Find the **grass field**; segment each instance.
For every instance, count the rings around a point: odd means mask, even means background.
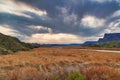
[[[92,50],[80,50],[79,47],[75,48],[63,47],[42,47],[44,48],[39,48],[31,50],[32,51],[20,52],[13,54],[5,55],[1,55],[0,58],[0,80],[53,80],[53,78],[57,76],[61,79],[59,80],[65,80],[65,79],[71,72],[78,71],[83,75],[85,76],[85,80],[120,80],[120,54],[112,53],[99,52]]]

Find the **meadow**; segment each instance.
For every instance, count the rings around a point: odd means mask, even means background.
[[[84,80],[120,80],[120,54],[104,52],[98,52],[92,49],[84,50],[83,50],[79,47],[40,47],[42,48],[37,48],[30,51],[28,51],[18,52],[14,54],[2,55],[0,57],[0,80],[54,80],[55,76],[56,77],[60,78],[55,80],[66,80],[67,76],[72,72],[76,72],[75,71],[79,72],[84,76]],[[72,80],[76,80],[78,79],[74,79]]]

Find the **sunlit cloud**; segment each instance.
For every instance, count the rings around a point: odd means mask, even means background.
[[[120,17],[120,10],[119,10],[115,12],[114,12],[112,16],[111,15],[112,18],[116,17]]]
[[[12,29],[7,25],[0,25],[0,33],[2,33],[6,35],[17,36],[18,36],[18,33],[20,33],[16,30]]]
[[[105,24],[105,20],[104,19],[100,19],[94,16],[90,16],[88,15],[84,17],[83,17],[81,21],[81,25],[85,27],[92,28],[96,28],[103,27]]]
[[[58,44],[66,43],[70,43],[81,42],[79,43],[83,42],[78,36],[70,34],[58,33],[60,34],[51,34],[49,33],[41,34],[37,33],[39,34],[33,34],[33,35],[29,37],[25,37],[27,38],[23,41],[31,42],[32,44],[32,42],[41,43],[48,43],[46,44],[55,43],[60,43]]]
[[[52,29],[47,27],[38,25],[39,26],[27,26],[33,30],[41,32],[40,31],[40,30],[43,31],[45,31],[47,33],[53,33]]]
[[[5,0],[0,0],[0,12],[4,12],[17,15],[26,17],[31,18],[33,17],[24,13],[27,12],[31,12],[36,14],[40,16],[45,15],[47,15],[46,11],[43,11],[36,8],[34,8],[23,3],[19,2],[16,3],[14,0],[9,0],[3,1]]]
[[[111,22],[108,29],[106,29],[106,32],[111,33],[120,33],[120,19],[117,20],[113,21],[115,22]]]

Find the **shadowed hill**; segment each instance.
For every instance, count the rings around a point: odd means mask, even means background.
[[[6,54],[20,51],[26,51],[31,49],[40,47],[42,45],[35,43],[26,43],[22,42],[18,39],[14,37],[8,36],[1,33],[0,34],[0,54]]]
[[[14,52],[21,51],[29,50],[30,49],[27,45],[27,44],[22,42],[16,38],[14,37],[8,36],[0,33],[0,54],[4,54],[2,53],[6,54],[4,53],[10,53]]]

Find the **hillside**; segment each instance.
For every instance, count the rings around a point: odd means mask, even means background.
[[[13,52],[22,51],[29,50],[30,49],[27,45],[27,44],[22,42],[16,38],[14,37],[8,36],[0,33],[0,54],[13,53]]]
[[[99,47],[103,47],[116,48],[120,48],[120,33],[111,33],[109,34],[105,34],[104,37],[99,39],[97,44],[95,46]]]
[[[86,44],[87,42],[84,43],[83,46],[98,47],[111,48],[120,48],[120,33],[112,33],[108,34],[105,34],[103,38],[101,38],[97,41],[92,43],[92,42],[88,44]]]
[[[120,41],[120,33],[108,33],[110,34],[105,34],[104,37],[99,39],[98,42],[100,43],[107,42],[111,42]]]

